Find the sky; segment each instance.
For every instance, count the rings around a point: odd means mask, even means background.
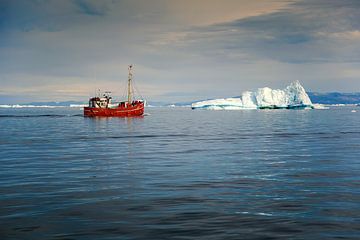
[[[244,91],[266,86],[273,88],[283,88],[293,81],[299,80],[307,91],[324,92],[360,92],[360,0],[150,0],[0,0],[0,104],[33,102],[38,101],[86,101],[97,89],[113,91],[114,98],[124,96],[127,77],[127,66],[133,63],[135,84],[141,96],[150,101],[180,102],[214,98],[238,96]]]

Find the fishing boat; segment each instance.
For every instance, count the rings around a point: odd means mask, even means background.
[[[133,100],[133,90],[132,83],[133,77],[132,70],[133,66],[131,64],[128,68],[128,81],[127,88],[128,86],[127,97],[127,101],[123,101],[115,104],[112,103],[112,97],[110,96],[110,92],[106,92],[101,96],[96,96],[89,99],[89,105],[86,107],[84,107],[84,116],[89,117],[131,117],[142,116],[144,113],[144,100]]]

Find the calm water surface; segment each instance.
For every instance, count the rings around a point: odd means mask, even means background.
[[[145,111],[150,115],[140,118],[83,118],[79,109],[62,108],[46,109],[0,109],[0,239],[239,239],[360,239],[360,108],[353,114],[350,108],[340,107],[327,110],[197,111],[180,108],[149,108]]]

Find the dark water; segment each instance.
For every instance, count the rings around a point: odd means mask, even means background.
[[[149,115],[142,118],[107,118],[95,119],[82,117],[80,109],[57,108],[53,109],[0,109],[0,239],[236,239],[360,239],[360,111],[352,113],[350,108],[335,108],[328,110],[198,111],[179,108],[147,108]]]

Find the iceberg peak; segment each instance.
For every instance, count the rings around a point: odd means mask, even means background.
[[[284,108],[288,109],[301,108],[313,108],[313,105],[310,99],[305,90],[297,79],[284,89],[272,89],[268,87],[260,88],[255,92],[246,91],[238,98],[231,98],[217,99],[193,103],[192,106],[193,109],[201,108],[208,109],[270,109]]]

